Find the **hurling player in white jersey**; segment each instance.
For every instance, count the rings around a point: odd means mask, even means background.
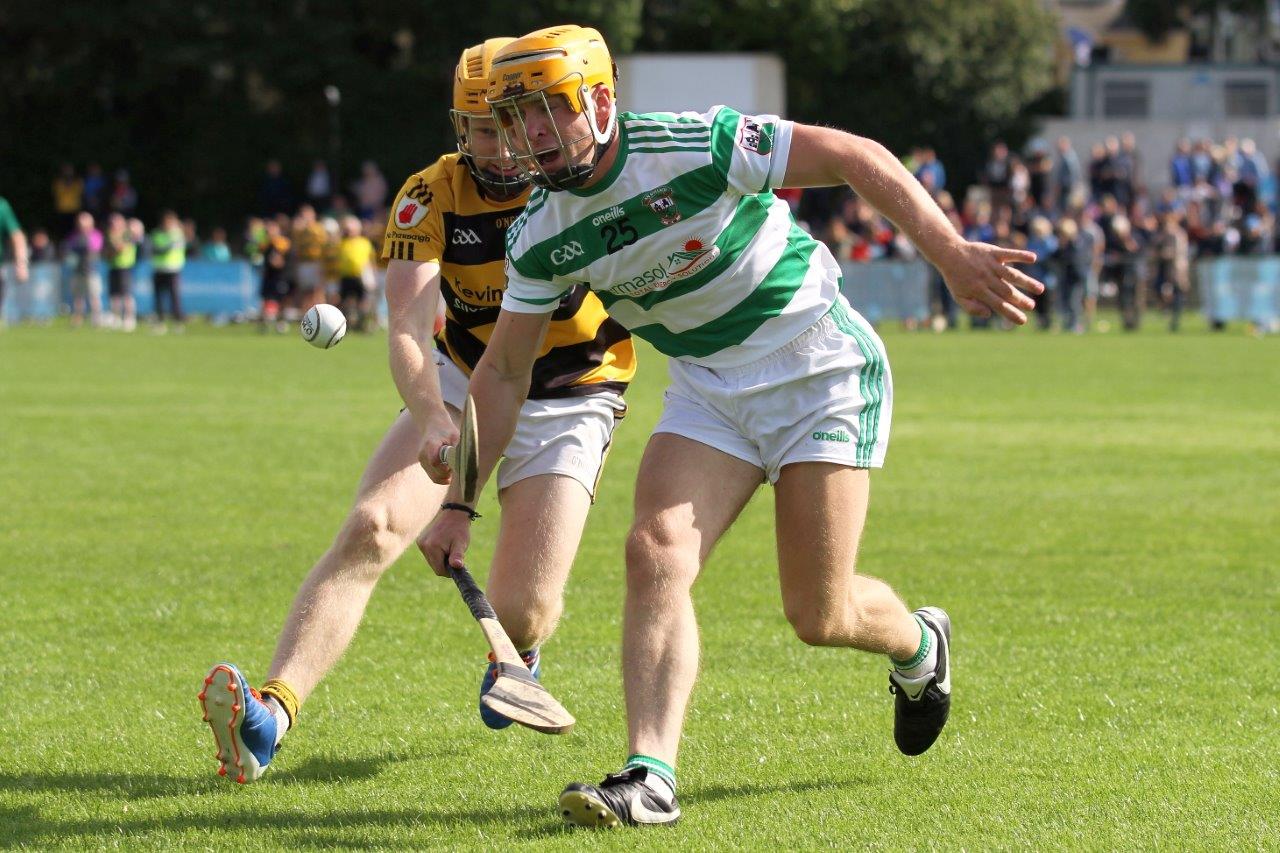
[[[539,187],[508,234],[508,285],[495,331],[470,383],[480,428],[482,484],[511,436],[549,314],[568,290],[581,282],[598,294],[612,317],[671,357],[664,412],[643,456],[636,486],[634,521],[627,539],[623,671],[630,743],[623,768],[597,785],[571,783],[559,797],[564,819],[587,826],[669,823],[679,818],[674,770],[684,717],[698,665],[698,636],[690,590],[711,549],[766,478],[775,488],[777,553],[784,610],[799,639],[811,645],[849,647],[890,657],[895,706],[894,741],[906,755],[919,755],[935,742],[948,718],[951,691],[950,620],[937,606],[910,611],[887,584],[854,568],[869,496],[869,470],[884,464],[893,392],[883,343],[840,294],[839,268],[825,248],[799,229],[771,188],[848,185],[900,228],[939,270],[958,303],[970,313],[1023,323],[1042,285],[1009,265],[1034,261],[1034,254],[964,241],[922,187],[882,145],[845,132],[717,107],[704,114],[618,113],[614,98],[615,73],[606,45],[595,30],[563,25],[526,35],[495,54],[488,100],[517,160]],[[468,523],[461,517],[445,518],[435,534],[458,564],[468,544]],[[450,437],[427,437],[424,458]]]

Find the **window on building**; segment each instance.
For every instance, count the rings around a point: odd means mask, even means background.
[[[1108,80],[1103,82],[1102,115],[1107,118],[1146,118],[1150,111],[1150,82],[1139,80]]]
[[[1269,88],[1266,82],[1258,81],[1232,81],[1224,83],[1224,96],[1226,116],[1232,118],[1264,117],[1268,115]]]

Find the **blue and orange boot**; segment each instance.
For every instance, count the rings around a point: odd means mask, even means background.
[[[492,710],[480,702],[479,706],[480,716],[483,722],[488,728],[496,730],[503,729],[511,725],[513,721],[507,717]],[[480,688],[480,698],[486,695],[496,681],[497,673],[497,666],[493,654],[490,652],[489,659]],[[538,648],[520,653],[522,659],[536,680],[540,680],[540,653]]]
[[[227,663],[219,663],[209,672],[198,695],[204,714],[203,718],[211,727],[217,745],[218,775],[227,776],[229,767],[236,770],[236,781],[241,784],[257,780],[265,772],[277,749],[277,722],[275,716],[263,701],[257,690],[252,689],[236,667]]]

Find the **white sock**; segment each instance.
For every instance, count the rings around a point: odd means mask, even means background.
[[[670,803],[674,798],[675,794],[673,786],[664,778],[650,771],[646,777],[644,784],[661,797],[665,802]]]
[[[918,651],[915,657],[908,661],[894,661],[895,667],[902,676],[909,679],[918,679],[933,673],[937,666],[937,652],[939,640],[935,633],[919,617],[915,617],[922,631],[922,654]],[[928,646],[924,648],[926,641]]]
[[[290,725],[288,714],[280,703],[272,696],[268,696],[263,699],[264,703],[271,712],[276,721],[277,725],[275,744],[278,746]]]

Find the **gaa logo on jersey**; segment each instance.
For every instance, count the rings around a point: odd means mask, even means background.
[[[395,224],[401,228],[412,228],[418,225],[429,210],[427,201],[419,201],[405,195],[401,200],[396,210],[394,218]]]
[[[657,215],[664,226],[668,226],[677,223],[683,218],[670,187],[663,186],[644,196],[642,201],[647,206]]]
[[[553,250],[550,254],[550,259],[553,264],[560,265],[566,264],[570,261],[585,254],[585,251],[582,246],[578,241],[572,241]]]
[[[761,124],[755,117],[744,117],[739,134],[739,145],[743,148],[761,155],[767,155],[771,152],[774,129],[774,125],[770,123]]]

